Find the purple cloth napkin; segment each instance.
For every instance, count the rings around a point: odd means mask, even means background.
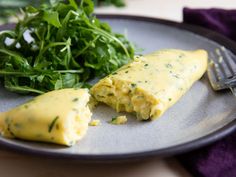
[[[196,177],[236,177],[236,131],[229,136],[224,139],[217,142],[211,145],[189,153],[182,155],[178,157],[180,161],[184,166],[188,170]],[[236,41],[236,10],[210,9],[194,9],[184,8],[183,13],[183,22],[190,24],[197,25],[216,31]]]
[[[236,10],[228,10],[212,8],[213,9],[196,9],[184,8],[183,11],[183,22],[186,23],[197,25],[213,30],[222,34],[230,38],[231,39],[236,41]]]

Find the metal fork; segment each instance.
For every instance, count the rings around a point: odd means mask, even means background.
[[[223,47],[221,47],[210,53],[210,60],[207,71],[210,82],[213,89],[217,91],[217,90],[230,89],[234,96],[236,97],[236,56],[234,55],[229,51]]]

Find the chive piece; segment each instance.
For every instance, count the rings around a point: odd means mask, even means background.
[[[118,117],[113,117],[111,120],[111,122],[115,121],[117,118]]]
[[[109,123],[116,125],[119,125],[124,124],[128,121],[127,120],[126,116],[116,116],[118,117],[113,117]]]
[[[175,74],[172,75],[172,76],[178,79],[180,78],[179,75]]]
[[[79,98],[75,98],[71,101],[76,102],[80,99]]]
[[[48,129],[49,134],[52,130],[55,124],[59,117],[60,116],[56,116],[50,124],[48,128]]]
[[[169,64],[165,64],[166,68],[173,68],[173,66],[172,65],[168,63]]]
[[[147,64],[143,65],[146,67],[149,65]]]
[[[171,98],[167,99],[170,101],[173,99]]]
[[[15,135],[12,131],[10,127],[12,125],[9,123],[8,122],[7,129],[14,138],[15,136]]]
[[[125,73],[128,73],[130,71],[125,71]]]
[[[132,82],[131,87],[135,88],[133,87],[136,87],[137,84],[133,83]]]

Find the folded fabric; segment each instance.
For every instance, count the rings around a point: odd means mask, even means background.
[[[212,144],[212,145],[193,151],[179,156],[178,158],[180,161],[188,171],[192,173],[193,176],[200,177],[236,177],[236,132],[233,133],[233,134],[229,136],[224,139]]]
[[[184,8],[183,11],[183,19],[184,23],[192,24],[201,26],[218,32],[230,38],[231,39],[236,40],[236,10],[228,10],[212,8],[213,9],[196,9]]]
[[[212,144],[212,145],[184,154],[178,157],[180,161],[185,167],[188,171],[192,172],[193,176],[200,177],[236,177],[236,132],[233,132],[232,134],[224,139]],[[209,10],[203,9],[194,9],[184,8],[183,13],[183,22],[185,23],[197,25],[211,29],[220,33],[236,41],[236,10],[210,9]]]

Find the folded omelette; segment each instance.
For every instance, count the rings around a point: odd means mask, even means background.
[[[167,109],[179,100],[181,96],[189,90],[193,83],[202,77],[207,67],[208,54],[205,50],[188,51],[169,49],[171,50],[162,50],[143,56],[135,58],[131,63],[125,65],[115,72],[101,80],[91,88],[90,92],[97,101],[102,102],[112,107],[118,111],[135,112],[137,116],[137,118],[143,120],[159,118]]]
[[[84,136],[87,130],[89,122],[90,122],[91,114],[87,104],[88,104],[90,96],[87,89],[63,89],[49,92],[34,98],[28,102],[10,110],[8,112],[0,113],[0,131],[3,136],[11,138],[17,138],[29,140],[48,142],[71,146],[74,144]]]

